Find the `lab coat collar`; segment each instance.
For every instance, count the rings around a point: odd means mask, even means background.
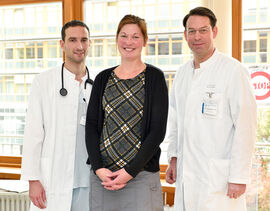
[[[200,64],[200,68],[203,68],[208,66],[214,63],[215,62],[215,58],[216,58],[218,54],[218,51],[215,47],[214,53],[212,54],[210,58],[209,58],[205,61],[201,63]]]
[[[65,76],[63,77],[67,77],[70,81],[74,81],[74,83],[79,84],[79,80],[78,82],[75,78],[76,78],[76,75],[70,71],[65,67],[64,68],[64,74]],[[87,79],[87,74],[86,72],[85,76],[82,77],[82,83],[80,84],[84,84]]]

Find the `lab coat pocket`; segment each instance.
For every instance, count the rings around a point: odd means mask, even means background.
[[[229,173],[229,160],[223,159],[211,159],[209,164],[210,182],[209,180],[210,186],[210,191],[213,192],[226,192],[227,190],[228,179]]]
[[[204,99],[203,97],[202,108],[202,114],[204,118],[220,119],[223,115],[223,94],[221,93],[212,93],[206,92]]]

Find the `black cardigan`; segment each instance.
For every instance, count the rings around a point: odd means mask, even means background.
[[[146,63],[145,80],[145,98],[142,121],[142,133],[141,146],[138,152],[131,162],[124,167],[127,172],[134,178],[140,171],[145,170],[151,172],[155,172],[159,171],[159,160],[161,151],[159,145],[163,140],[165,135],[166,129],[168,109],[168,92],[163,72],[159,69]],[[100,72],[96,77],[93,85],[86,118],[86,130],[85,134],[86,138],[86,145],[89,157],[87,161],[88,165],[90,163],[94,171],[104,167],[101,158],[99,144],[103,127],[104,113],[102,105],[102,100],[104,92],[108,79],[112,71],[117,67],[113,67]]]

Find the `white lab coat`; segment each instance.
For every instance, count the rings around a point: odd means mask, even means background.
[[[57,67],[37,75],[32,84],[26,121],[22,163],[22,172],[21,179],[26,180],[40,180],[46,191],[47,203],[47,208],[41,210],[45,211],[69,211],[71,206],[74,175],[74,166],[77,125],[77,117],[79,98],[79,93],[80,89],[79,82],[75,80],[75,75],[64,69],[64,86],[69,93],[64,97],[60,95],[59,91],[62,85],[61,80],[61,67]],[[85,92],[86,101],[89,101],[91,89],[91,85],[87,83],[87,88]],[[39,211],[40,209],[32,204],[31,211]],[[87,76],[85,76],[82,83],[86,80]]]
[[[195,70],[195,74],[192,60],[181,67],[177,73],[174,80],[170,95],[169,119],[168,121],[167,138],[169,142],[168,155],[169,160],[173,157],[177,157],[177,175],[175,201],[175,211],[242,211],[246,210],[245,196],[243,195],[237,199],[229,199],[226,195],[228,182],[245,184],[249,183],[251,160],[256,134],[256,103],[251,86],[248,72],[242,64],[232,58],[230,58],[215,50],[214,54],[206,61],[200,64],[200,69]]]

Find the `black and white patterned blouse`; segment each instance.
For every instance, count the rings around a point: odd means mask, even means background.
[[[112,72],[106,86],[103,97],[103,107],[105,115],[104,118],[104,123],[100,141],[100,151],[104,167],[114,171],[122,168],[134,158],[141,146],[141,129],[143,112],[143,108],[145,96],[145,90],[144,86],[145,82],[145,70],[132,79],[119,79],[112,70]]]

